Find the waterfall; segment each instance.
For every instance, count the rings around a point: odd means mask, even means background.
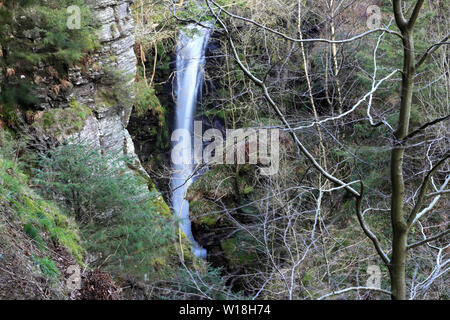
[[[210,33],[209,29],[194,25],[190,25],[184,30],[180,31],[177,47],[176,69],[176,86],[175,91],[176,99],[175,122],[175,130],[180,129],[187,130],[190,134],[191,140],[187,139],[173,144],[181,144],[182,153],[176,156],[188,157],[188,159],[193,159],[192,154],[193,123],[197,101],[201,94],[203,78],[203,69],[205,62],[205,52]],[[188,163],[184,160],[183,164],[172,164],[173,173],[171,177],[172,197],[172,203],[175,215],[179,218],[181,229],[192,244],[193,254],[201,258],[206,259],[206,249],[202,248],[194,239],[191,228],[191,222],[189,219],[189,204],[185,197],[186,191],[193,181],[194,162]]]

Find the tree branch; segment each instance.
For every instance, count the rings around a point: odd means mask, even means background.
[[[388,29],[382,28],[376,28],[349,38],[340,40],[332,40],[320,38],[310,39],[300,39],[289,36],[271,28],[263,25],[253,20],[240,16],[234,14],[228,11],[214,1],[210,0],[208,1],[212,3],[223,12],[232,18],[244,21],[252,24],[277,35],[285,39],[286,40],[298,43],[305,42],[319,42],[331,44],[339,44],[348,43],[359,39],[376,32],[384,32],[395,35],[403,39],[402,35],[399,33]]]
[[[407,246],[407,250],[412,249],[414,248],[422,245],[435,240],[442,237],[447,234],[450,233],[450,229],[447,229],[447,230],[438,234],[434,236],[415,243],[411,244]]]
[[[278,106],[271,97],[266,86],[264,82],[253,75],[250,70],[245,67],[240,58],[230,34],[225,24],[211,7],[210,0],[206,0],[207,5],[210,11],[218,22],[219,22],[224,29],[226,33],[236,61],[241,69],[257,86],[261,88],[264,96],[268,102],[281,119],[283,123],[288,129],[290,134],[302,152],[312,163],[314,167],[324,175],[327,179],[336,184],[341,186],[345,186],[345,189],[352,194],[357,197],[359,197],[359,193],[354,189],[344,182],[329,173],[317,162],[312,154],[308,150],[301,142],[294,131],[289,123],[286,119],[283,114],[280,110]]]
[[[405,141],[411,138],[428,127],[440,122],[443,121],[448,120],[446,119],[450,118],[450,113],[449,115],[436,119],[427,123],[426,123],[419,128],[413,131],[406,136],[403,140],[404,141]]]
[[[318,300],[322,300],[329,297],[338,295],[351,291],[362,290],[366,290],[378,292],[386,294],[391,295],[391,292],[383,289],[370,287],[351,287],[341,290],[337,291],[324,295],[317,299]]]
[[[419,15],[419,13],[424,3],[424,0],[418,0],[415,6],[412,14],[407,24],[407,28],[410,30],[412,29]]]
[[[435,44],[428,48],[427,50],[419,60],[416,65],[415,68],[418,69],[425,61],[429,55],[430,55],[438,49],[441,45],[448,44],[446,41],[450,39],[450,33],[449,33],[438,43]]]
[[[432,176],[438,169],[438,168],[446,162],[449,157],[450,159],[450,153],[447,152],[443,159],[440,160],[428,173],[424,179],[421,185],[417,202],[413,208],[409,217],[407,221],[407,226],[409,227],[411,226],[417,221],[418,217],[418,212],[422,205],[425,198],[426,190],[429,182]],[[438,194],[433,202],[437,201],[440,197]],[[442,187],[446,188],[445,187],[446,183]],[[422,213],[420,216],[424,215]]]
[[[401,0],[393,0],[393,4],[394,14],[397,26],[399,27],[399,29],[403,31],[406,30],[407,21],[405,19],[402,10],[401,4]]]
[[[389,269],[390,261],[390,260],[386,254],[383,250],[376,235],[372,233],[366,224],[361,209],[364,190],[363,183],[361,179],[361,190],[360,194],[362,194],[357,198],[356,205],[356,211],[358,220],[361,226],[361,227],[366,235],[372,242],[378,254]]]

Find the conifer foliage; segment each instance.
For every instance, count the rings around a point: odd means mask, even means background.
[[[165,257],[170,256],[166,251],[171,249],[175,234],[174,226],[171,215],[165,216],[160,214],[156,199],[160,196],[155,192],[149,192],[146,181],[132,172],[125,164],[131,160],[126,156],[110,153],[103,153],[99,150],[80,144],[66,144],[58,147],[46,154],[41,155],[38,167],[35,171],[34,183],[40,186],[46,197],[56,202],[69,213],[73,214],[83,227],[85,237],[87,241],[87,250],[98,253],[104,258],[108,257],[108,263],[103,267],[114,274],[121,273],[131,273],[138,277],[146,273],[159,271],[164,272],[169,266],[165,265]],[[104,263],[102,259],[96,263]]]
[[[0,95],[1,114],[10,113],[17,107],[30,107],[37,103],[33,88],[37,84],[32,74],[40,68],[49,67],[61,74],[66,73],[68,67],[75,64],[89,51],[96,47],[96,39],[92,20],[89,9],[85,4],[85,0],[29,0],[19,1],[14,0],[10,1],[0,1]],[[79,6],[81,15],[81,24],[79,29],[69,29],[67,23],[71,13],[66,9],[71,6]]]

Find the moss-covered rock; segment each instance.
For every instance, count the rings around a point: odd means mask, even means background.
[[[236,190],[235,187],[235,175],[233,171],[229,166],[224,165],[220,165],[210,169],[199,178],[189,187],[186,198],[190,200],[202,197],[204,198],[215,199],[233,196]]]
[[[249,242],[243,238],[247,238],[242,234],[239,234],[235,237],[229,238],[221,242],[221,247],[223,251],[228,262],[229,268],[234,269],[244,267],[256,262],[257,258],[256,254],[247,246]]]
[[[11,209],[12,215],[21,221],[25,232],[43,248],[45,247],[45,242],[41,239],[52,240],[61,244],[71,253],[78,263],[82,264],[82,257],[84,250],[80,244],[80,236],[78,226],[74,220],[66,215],[53,203],[43,199],[27,186],[28,179],[26,175],[17,168],[17,164],[0,156],[0,202],[3,206],[7,206]]]
[[[35,128],[43,132],[44,134],[49,135],[59,140],[66,138],[70,135],[81,131],[85,126],[87,118],[92,114],[90,109],[72,100],[69,107],[64,109],[60,108],[51,109],[39,112],[36,117],[36,121],[32,124]]]
[[[214,202],[202,199],[201,200],[191,201],[189,205],[190,209],[190,217],[192,222],[199,225],[203,225],[208,227],[212,227],[215,223],[216,224],[221,215],[217,214],[213,214],[214,211],[218,211],[218,206]]]

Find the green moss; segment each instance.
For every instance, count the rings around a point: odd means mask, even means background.
[[[189,205],[191,219],[195,222],[193,223],[199,224],[210,227],[217,223],[219,216],[218,214],[212,214],[210,213],[219,209],[213,202],[205,200],[198,200],[196,201],[191,201]]]
[[[0,205],[4,206],[8,204],[14,216],[22,220],[24,232],[42,249],[46,249],[43,234],[48,234],[49,238],[61,244],[71,253],[78,263],[82,264],[82,257],[84,250],[80,244],[79,230],[75,221],[65,215],[57,206],[50,202],[43,199],[28,187],[28,177],[19,170],[16,163],[6,159],[0,155]]]
[[[230,238],[225,240],[221,242],[221,248],[224,252],[225,256],[227,259],[231,267],[238,267],[244,265],[248,265],[256,261],[256,254],[248,249],[245,240],[242,236],[242,234],[238,234],[236,237]]]
[[[170,209],[166,203],[161,195],[156,195],[152,201],[152,205],[161,216],[172,219],[173,217]],[[155,192],[157,190],[155,189],[156,190],[151,190],[151,192]]]
[[[90,109],[72,100],[69,107],[64,109],[60,108],[52,109],[44,111],[42,116],[32,125],[40,129],[47,134],[57,137],[65,136],[79,132],[84,128],[87,118],[93,113]]]
[[[137,170],[133,171],[140,176],[138,177],[142,178],[142,181],[147,185],[148,189],[153,195],[151,202],[152,202],[152,206],[161,216],[166,218],[173,219],[173,216],[171,211],[164,199],[156,188],[156,187],[153,181],[145,174]]]
[[[130,94],[130,91],[134,91],[134,88],[129,85],[130,81],[134,78],[132,74],[125,74],[125,72],[117,69],[116,65],[118,60],[118,56],[111,56],[107,64],[103,65],[102,70],[105,75],[102,81],[105,88],[103,89],[99,89],[94,99],[97,108],[108,108],[118,106],[131,106],[134,102],[133,95]]]
[[[239,265],[240,263],[240,259],[238,255],[236,254],[238,249],[238,246],[237,239],[233,238],[229,238],[221,243],[221,248],[224,252],[227,259],[230,265],[230,266],[235,267]]]
[[[37,229],[30,223],[26,223],[24,226],[24,231],[30,238],[34,240],[41,249],[44,247],[44,243]]]
[[[244,194],[247,195],[254,192],[254,188],[251,186],[244,188],[243,191]]]
[[[84,250],[79,245],[80,240],[78,228],[75,222],[65,215],[52,203],[41,199],[24,196],[22,205],[19,206],[23,220],[27,223],[36,223],[39,229],[48,233],[50,238],[57,241],[69,250],[77,261],[77,262],[82,263],[82,254]]]
[[[224,121],[232,116],[233,112],[232,110],[226,109],[210,109],[199,113],[201,115],[206,117],[210,119],[217,118],[219,118]]]
[[[178,237],[177,242],[172,245],[169,249],[169,253],[173,263],[174,261],[177,265],[179,263],[178,258],[179,260],[179,255],[182,255],[185,264],[189,266],[195,262],[197,258],[192,254],[192,250],[191,249],[192,247],[190,242],[187,238],[185,234],[179,229],[178,232]]]
[[[192,253],[191,244],[184,233],[180,230],[178,230],[178,239],[176,243],[171,243],[168,248],[168,252],[167,256],[171,258],[167,259],[165,256],[164,260],[167,265],[171,265],[178,264],[178,257],[180,253],[181,255],[180,249],[182,253],[185,263],[189,264],[194,262],[195,258]],[[172,221],[174,221],[174,216],[172,212],[167,204],[157,190],[153,182],[147,177],[148,184],[150,192],[154,193],[157,195],[152,201],[152,205],[160,216],[170,219]],[[160,262],[162,258],[161,258],[155,262]]]
[[[217,216],[205,215],[200,221],[200,223],[209,227],[212,227],[217,221]]]
[[[194,262],[195,258],[192,253],[191,244],[184,233],[180,230],[178,230],[178,238],[176,242],[169,244],[166,255],[163,257],[160,256],[152,259],[152,264],[163,266],[162,262],[164,261],[164,265],[169,266],[173,266],[179,263],[179,255],[182,254],[185,263],[189,265]],[[174,216],[172,212],[167,204],[156,188],[155,184],[151,180],[148,176],[141,175],[146,180],[149,191],[155,195],[152,201],[152,206],[157,214],[165,218],[169,219],[169,221],[174,221]]]
[[[162,128],[165,124],[165,110],[155,93],[155,89],[151,87],[148,87],[144,81],[136,82],[135,86],[136,98],[134,105],[135,107],[135,111],[139,117],[144,116],[147,112],[151,112],[154,117],[155,115],[158,119],[158,125]]]
[[[233,171],[230,170],[229,166],[221,165],[213,168],[204,174],[189,187],[188,191],[187,198],[194,198],[196,194],[200,193],[212,199],[225,197],[233,195],[235,191],[235,187],[234,176]]]

